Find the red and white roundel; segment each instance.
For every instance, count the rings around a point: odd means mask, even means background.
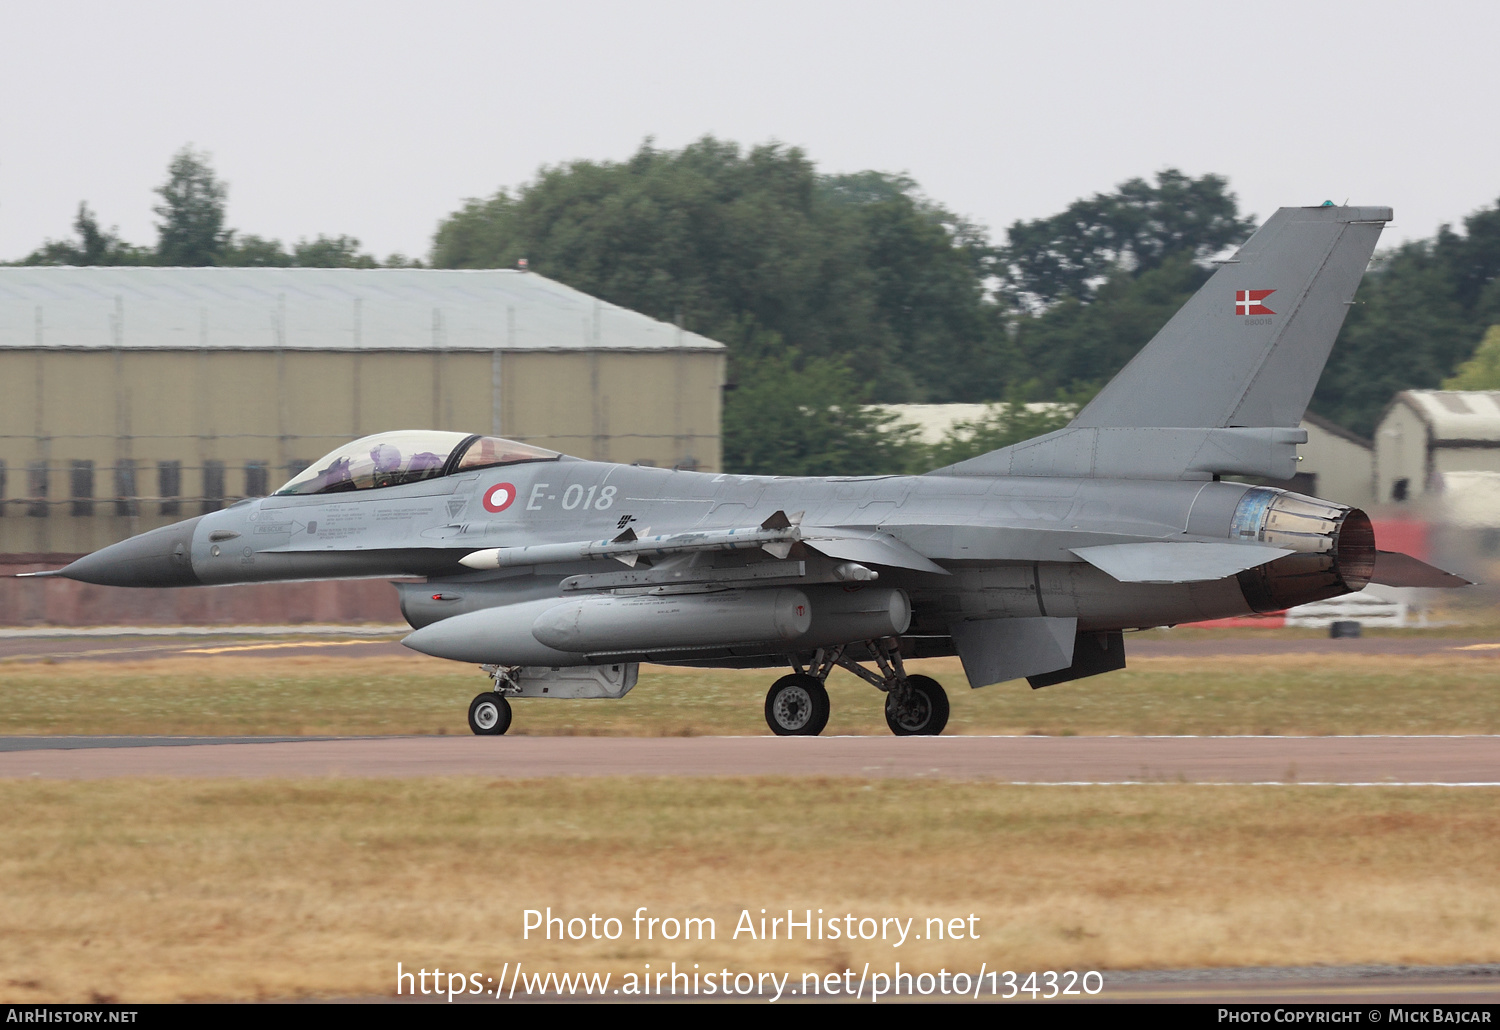
[[[484,508],[489,512],[496,513],[503,511],[514,501],[516,494],[516,489],[514,485],[509,483],[500,483],[491,487],[484,492],[482,500]]]

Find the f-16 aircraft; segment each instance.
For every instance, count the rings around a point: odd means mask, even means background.
[[[763,709],[776,735],[817,735],[830,719],[825,680],[834,668],[847,669],[883,693],[887,725],[898,735],[941,733],[950,713],[942,685],[906,669],[911,659],[957,654],[971,688],[1024,678],[1036,689],[1125,667],[1124,631],[1271,611],[1360,590],[1370,583],[1444,587],[1466,582],[1405,555],[1379,551],[1366,513],[1337,503],[1224,477],[1287,480],[1296,472],[1299,423],[1390,211],[1387,207],[1281,208],[1064,429],[922,475],[803,478],[700,473],[581,460],[528,444],[488,436],[412,430],[366,436],[327,455],[271,495],[149,532],[83,557],[55,574],[95,584],[162,587],[368,576],[420,577],[397,585],[412,632],[403,642],[420,653],[480,665],[493,681],[469,706],[474,734],[504,734],[512,721],[511,698],[620,698],[636,684],[639,663],[790,670],[771,683]]]

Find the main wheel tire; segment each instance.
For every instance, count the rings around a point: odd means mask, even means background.
[[[830,702],[824,685],[817,678],[803,674],[791,674],[778,679],[769,690],[765,704],[765,716],[768,725],[776,735],[819,735],[826,726],[830,712]]]
[[[477,735],[504,735],[512,722],[512,711],[507,699],[502,695],[492,690],[477,695],[471,702],[468,713],[468,720],[471,731]]]
[[[885,715],[889,727],[895,735],[939,735],[946,726],[950,710],[948,698],[942,686],[935,680],[925,676],[910,676],[906,692],[892,691],[886,696]]]

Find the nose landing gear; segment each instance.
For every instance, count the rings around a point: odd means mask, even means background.
[[[509,728],[512,718],[511,706],[503,695],[495,691],[486,691],[473,699],[469,707],[468,720],[471,731],[477,735],[503,735]]]

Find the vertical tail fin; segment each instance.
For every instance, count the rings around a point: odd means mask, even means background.
[[[1296,427],[1301,420],[1383,226],[1393,215],[1388,207],[1280,208],[1082,411],[1072,425],[1082,428],[1161,427]]]
[[[1065,429],[935,471],[943,475],[1012,475],[1205,479],[1219,473],[1289,478],[1295,470],[1295,446],[1306,439],[1298,428],[1383,226],[1393,216],[1389,207],[1281,208],[1241,247]]]

